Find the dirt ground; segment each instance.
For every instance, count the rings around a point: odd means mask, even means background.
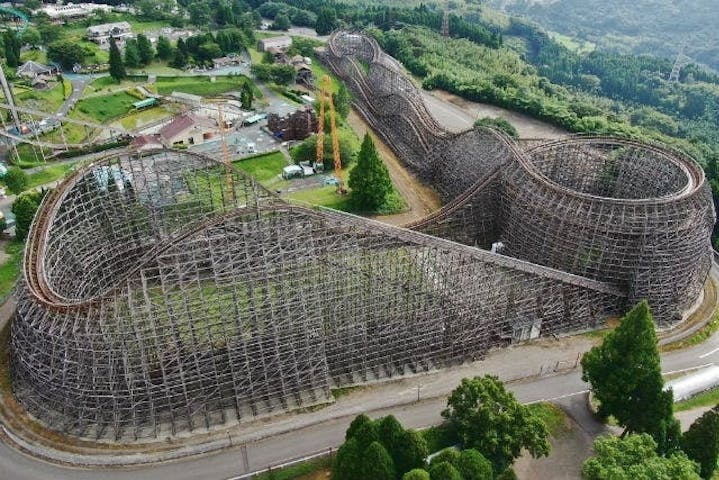
[[[463,126],[468,129],[476,119],[484,117],[501,117],[510,122],[518,131],[520,138],[524,139],[537,138],[552,139],[564,136],[569,133],[560,128],[516,112],[492,105],[469,101],[458,96],[441,90],[423,91],[428,107],[437,120],[451,130],[456,130]],[[456,109],[448,108],[447,104],[451,104]]]
[[[585,459],[591,456],[593,442],[596,436],[608,432],[607,427],[596,420],[588,410],[586,404],[586,395],[579,395],[563,399],[556,403],[566,412],[565,427],[556,437],[551,438],[552,450],[548,457],[534,459],[526,452],[514,463],[514,470],[520,480],[575,480],[581,478],[581,467]]]
[[[393,152],[383,141],[370,131],[378,151],[388,169],[393,182],[408,205],[408,210],[400,214],[374,217],[375,219],[394,225],[402,225],[420,219],[442,207],[441,203],[436,193],[430,188],[419,182],[400,162]],[[348,115],[348,123],[358,136],[362,138],[368,130],[368,126],[361,117],[353,111]]]
[[[7,238],[0,238],[0,265],[3,265],[10,257],[11,256],[6,253],[5,254],[5,249],[9,241]]]

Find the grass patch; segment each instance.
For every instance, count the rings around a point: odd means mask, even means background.
[[[546,402],[539,402],[528,405],[528,408],[543,421],[551,436],[556,437],[561,434],[565,433],[569,430],[566,423],[566,415],[562,409],[552,403]]]
[[[266,182],[273,179],[281,174],[283,168],[288,165],[284,156],[281,152],[277,151],[248,158],[234,161],[233,164],[237,168],[246,172],[260,182]]]
[[[261,98],[262,94],[260,90],[256,88],[250,79],[242,75],[236,75],[232,76],[221,76],[215,77],[215,82],[211,82],[209,76],[175,77],[158,77],[155,86],[159,94],[164,95],[168,95],[175,91],[204,96],[213,96],[222,94],[233,91],[240,91],[245,82],[249,82],[251,84],[255,98]]]
[[[437,452],[443,449],[457,444],[459,441],[455,432],[447,423],[444,423],[439,425],[430,427],[419,432],[427,443],[428,451],[432,453]]]
[[[689,399],[677,402],[674,407],[675,412],[690,410],[695,408],[704,407],[713,407],[719,403],[719,387],[703,392]]]
[[[393,185],[393,188],[389,195],[385,198],[385,202],[379,208],[376,213],[380,215],[390,215],[398,213],[405,211],[407,207],[406,203],[404,199],[397,189]]]
[[[22,64],[23,63],[29,61],[34,61],[38,63],[44,64],[48,63],[47,55],[45,50],[35,49],[30,49],[25,51],[21,52],[20,60]]]
[[[75,113],[79,112],[100,123],[104,123],[114,118],[121,116],[129,111],[137,99],[124,92],[109,94],[81,99],[77,104],[71,116],[75,117]]]
[[[62,82],[58,82],[55,86],[48,90],[32,90],[26,91],[17,95],[16,98],[20,106],[25,106],[39,108],[44,111],[53,112],[57,111],[64,101],[64,88]]]
[[[167,62],[159,60],[154,60],[149,64],[136,69],[128,69],[128,72],[135,74],[139,73],[144,74],[167,75],[182,75],[183,73],[181,69],[177,69],[169,66]]]
[[[247,50],[250,56],[252,65],[253,64],[257,64],[262,63],[263,53],[259,52],[256,48],[248,48]]]
[[[49,166],[42,170],[33,173],[28,176],[28,189],[42,185],[64,178],[67,172],[73,169],[74,163],[67,163],[63,164],[57,164]]]
[[[406,209],[406,204],[400,193],[395,188],[388,196],[384,204],[376,212],[365,212],[361,211],[354,206],[351,200],[351,192],[344,195],[337,194],[337,186],[324,186],[316,188],[299,190],[294,192],[288,192],[287,197],[290,201],[294,200],[300,202],[330,208],[337,210],[359,214],[380,215],[389,215],[401,212]]]
[[[362,386],[355,386],[351,387],[344,387],[332,389],[330,390],[331,394],[336,400],[344,396],[346,396],[355,391],[359,390],[363,388]]]
[[[557,32],[550,31],[548,34],[552,39],[569,50],[579,54],[588,54],[595,50],[596,44],[589,41],[581,41]]]
[[[7,244],[4,252],[10,256],[4,264],[0,265],[0,299],[4,300],[11,292],[14,287],[20,272],[21,262],[23,253],[24,243],[19,241],[12,241]]]
[[[171,106],[165,107],[161,106],[146,109],[131,113],[122,117],[119,121],[120,126],[126,130],[132,130],[161,119],[172,116],[176,113],[170,110]]]
[[[320,206],[342,211],[350,211],[349,195],[342,195],[336,192],[337,186],[324,186],[319,188],[305,189],[288,193],[287,198],[298,202]]]
[[[660,352],[667,352],[676,350],[696,345],[703,342],[713,335],[719,328],[719,311],[714,313],[711,321],[691,336],[680,341],[665,345],[660,347]]]
[[[328,470],[332,468],[333,456],[322,456],[324,457],[317,458],[281,469],[263,473],[253,476],[253,480],[289,480],[296,479],[301,476],[308,475],[323,470]]]
[[[108,92],[123,90],[148,81],[146,76],[132,76],[119,82],[109,76],[103,76],[92,81],[88,86],[88,90],[92,92],[98,92],[104,90]]]

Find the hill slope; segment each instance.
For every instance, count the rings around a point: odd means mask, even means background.
[[[509,12],[530,18],[551,30],[593,42],[600,46],[626,53],[650,53],[671,58],[677,54],[680,44],[687,42],[686,53],[695,60],[719,71],[719,31],[716,27],[717,11],[716,0],[637,0],[630,2],[623,0],[490,0],[490,4]]]

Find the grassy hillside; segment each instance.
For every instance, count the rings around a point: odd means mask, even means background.
[[[697,61],[719,70],[719,31],[716,27],[717,5],[716,0],[687,0],[680,2],[673,0],[639,0],[631,2],[624,0],[555,0],[551,1],[523,0],[490,0],[491,5],[502,8],[511,13],[529,17],[548,29],[595,43],[600,47],[627,53],[646,53],[670,57],[676,56],[680,43],[687,42],[686,53]]]

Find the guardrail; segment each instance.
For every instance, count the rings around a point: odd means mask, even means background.
[[[227,478],[226,480],[239,480],[250,479],[261,474],[268,473],[301,463],[317,458],[320,458],[326,456],[331,456],[335,453],[335,449],[333,447],[329,447],[314,453],[285,461],[276,465],[270,466],[266,468]]]

